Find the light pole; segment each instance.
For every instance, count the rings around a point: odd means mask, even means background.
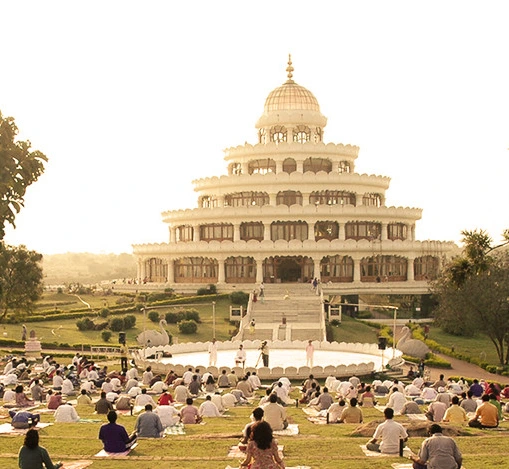
[[[398,308],[397,307],[393,307],[394,311],[393,328],[393,353],[392,357],[393,359],[395,358],[396,342],[396,330],[397,312]]]
[[[216,313],[215,309],[216,303],[214,300],[212,303],[212,318],[213,322],[212,326],[213,334],[212,333],[214,339],[216,336]]]

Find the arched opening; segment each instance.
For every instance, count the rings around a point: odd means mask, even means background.
[[[277,256],[266,258],[263,263],[263,273],[264,281],[268,283],[307,283],[314,276],[314,264],[311,258],[304,256]]]

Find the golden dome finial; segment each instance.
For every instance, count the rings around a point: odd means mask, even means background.
[[[294,83],[293,78],[293,73],[294,69],[292,65],[291,56],[291,54],[289,54],[288,61],[288,66],[286,69],[286,70],[288,73],[288,79],[286,83]]]

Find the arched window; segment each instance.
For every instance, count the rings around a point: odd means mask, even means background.
[[[309,157],[304,161],[303,168],[303,172],[310,171],[316,173],[320,171],[324,171],[328,173],[332,172],[332,163],[329,159],[321,158],[315,158]]]
[[[145,269],[146,281],[151,282],[163,283],[166,282],[168,269],[168,265],[160,258],[151,258],[145,262]]]
[[[407,239],[407,233],[408,229],[406,224],[402,223],[391,223],[387,225],[387,236],[389,240],[403,240]]]
[[[310,128],[304,125],[299,125],[293,129],[293,142],[298,143],[305,143],[309,141],[311,136],[311,132]]]
[[[295,204],[302,205],[302,197],[301,193],[297,191],[293,191],[289,190],[290,191],[282,191],[277,194],[276,201],[276,205],[285,205],[290,206]]]
[[[440,263],[439,258],[435,256],[428,255],[414,259],[414,280],[432,280],[437,278],[439,271],[439,267]]]
[[[293,222],[291,221],[276,221],[271,224],[271,241],[283,240],[290,241],[295,239],[303,241],[308,239],[308,226],[306,222],[300,221]]]
[[[218,279],[218,262],[214,259],[198,257],[187,257],[175,260],[174,265],[174,277],[176,283],[216,283]]]
[[[315,143],[321,142],[323,138],[323,130],[319,127],[318,126],[315,130],[314,139]]]
[[[399,256],[391,255],[377,255],[361,259],[360,265],[361,271],[361,282],[392,282],[407,281],[407,269],[408,263],[407,259]]]
[[[365,193],[363,197],[363,205],[368,206],[380,207],[381,205],[381,198],[380,194],[372,193]]]
[[[329,240],[338,239],[339,233],[339,224],[334,221],[317,221],[314,228],[315,240],[317,241],[321,239],[325,239]]]
[[[279,143],[286,142],[287,140],[287,131],[286,127],[282,126],[276,126],[271,129],[270,134],[270,141],[272,142]]]
[[[233,232],[234,228],[232,224],[207,224],[203,225],[200,225],[200,240],[209,242],[214,240],[218,241],[222,241],[227,240],[233,241]]]
[[[375,240],[380,239],[381,229],[381,224],[376,222],[360,221],[356,221],[352,222],[347,222],[345,226],[345,239],[356,239],[354,240],[366,239],[371,241]]]
[[[262,241],[264,238],[264,226],[262,222],[244,222],[240,224],[240,239],[246,241],[251,240],[255,240]]]
[[[319,205],[356,205],[356,198],[354,193],[343,191],[325,190],[323,191],[317,191],[311,192],[309,199],[310,204]]]
[[[259,139],[259,143],[262,144],[263,144],[267,143],[266,136],[267,138],[266,131],[263,127],[261,130],[260,128],[258,133]]]
[[[176,234],[177,242],[186,242],[193,241],[194,230],[192,226],[188,225],[181,225],[176,228]]]
[[[217,198],[210,196],[206,195],[201,197],[200,204],[201,208],[213,208],[218,206],[218,202]]]
[[[338,166],[338,172],[341,173],[350,173],[351,171],[351,167],[350,162],[346,161],[340,161],[339,165]]]
[[[229,164],[230,174],[233,175],[241,175],[242,173],[242,167],[241,163],[236,162]]]
[[[259,174],[276,173],[276,162],[272,159],[259,159],[257,160],[253,160],[249,162],[248,170],[249,174]]]
[[[225,260],[225,281],[228,283],[256,283],[256,263],[253,257],[243,257],[239,256],[237,257],[230,257]]]
[[[354,266],[353,259],[349,256],[333,255],[335,256],[327,256],[323,258],[320,263],[320,274],[322,282],[353,282]]]
[[[283,161],[283,165],[282,168],[283,172],[289,173],[289,174],[296,171],[297,167],[296,162],[293,158],[288,158]]]
[[[246,206],[261,206],[269,204],[270,200],[269,196],[266,192],[244,191],[246,192],[241,192],[229,194],[225,195],[224,200],[224,205],[233,207]]]

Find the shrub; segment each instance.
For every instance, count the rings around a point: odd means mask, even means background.
[[[126,315],[124,318],[124,325],[125,329],[129,329],[134,328],[134,327],[136,324],[136,316],[131,314],[132,315]]]
[[[164,291],[164,293],[172,295],[174,294],[174,289],[172,288],[165,288]]]
[[[357,314],[357,318],[360,319],[370,319],[374,316],[373,315],[370,311],[359,311]]]
[[[111,339],[112,333],[111,331],[107,330],[103,330],[101,334],[103,341],[107,342]]]
[[[242,305],[247,306],[249,299],[249,294],[245,292],[241,291],[235,291],[230,294],[230,301],[235,305]]]
[[[63,294],[63,290],[62,287],[58,287],[57,290],[57,294]]]
[[[133,299],[125,296],[122,296],[118,298],[115,303],[118,305],[120,305],[133,302]]]
[[[184,312],[185,314],[185,319],[188,320],[192,320],[199,324],[201,321],[199,313],[197,310],[188,310]]]
[[[124,327],[124,318],[119,317],[115,317],[115,318],[110,319],[109,324],[110,329],[115,332],[123,331]]]
[[[197,290],[197,295],[199,296],[212,294],[216,294],[217,292],[217,288],[215,284],[210,284],[206,287],[203,287]]]
[[[93,330],[95,325],[94,326],[94,322],[90,319],[86,317],[76,321],[76,325],[80,331]]]
[[[179,331],[183,334],[193,334],[197,332],[197,327],[198,327],[196,322],[192,320],[183,320],[178,323]]]
[[[165,318],[167,323],[170,324],[176,324],[181,321],[186,319],[184,311],[181,311],[177,312],[170,312],[166,313]]]
[[[94,324],[93,329],[99,331],[99,330],[103,330],[107,328],[109,326],[109,322],[108,321],[104,321],[102,322],[94,322]]]
[[[149,310],[148,316],[149,320],[155,323],[159,322],[159,314],[157,311],[151,310],[150,312]]]
[[[110,310],[108,308],[104,308],[100,311],[99,315],[104,318],[108,317],[110,313]]]

